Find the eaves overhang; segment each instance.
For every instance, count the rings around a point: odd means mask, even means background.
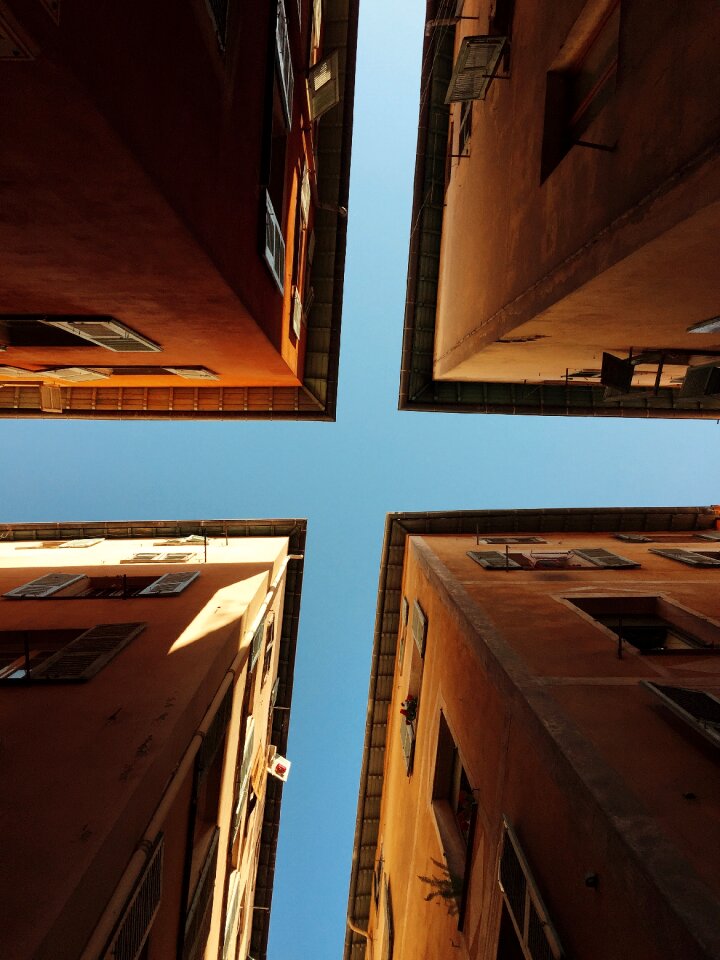
[[[437,301],[443,221],[450,110],[445,100],[452,73],[455,44],[455,27],[440,19],[441,26],[429,26],[425,36],[422,59],[420,109],[412,210],[398,409],[404,411],[603,417],[664,418],[717,418],[720,411],[720,396],[691,401],[679,399],[677,390],[663,388],[651,397],[639,388],[636,396],[610,402],[605,399],[605,387],[583,383],[548,383],[435,380],[433,368]],[[427,0],[426,20],[427,24],[439,17],[440,0]],[[602,235],[609,234],[616,225],[612,224]],[[656,191],[645,200],[652,202]]]
[[[387,515],[382,549],[364,742],[349,891],[343,960],[365,960],[366,939],[351,928],[366,930],[369,919],[376,851],[379,834],[384,775],[388,710],[392,697],[400,614],[406,539],[413,535],[462,535],[647,532],[653,531],[676,532],[714,528],[719,518],[720,508],[707,507],[678,508],[630,508],[463,511],[441,513],[397,513]]]
[[[91,538],[122,539],[175,538],[196,535],[218,538],[288,537],[288,553],[293,557],[287,565],[278,667],[278,691],[273,715],[272,740],[281,755],[286,755],[292,696],[307,526],[306,519],[266,519],[248,520],[229,519],[221,520],[140,521],[32,523],[0,524],[0,540],[18,542]],[[255,885],[254,904],[251,932],[251,954],[255,960],[266,960],[274,876],[283,787],[283,782],[275,778],[268,778]]]

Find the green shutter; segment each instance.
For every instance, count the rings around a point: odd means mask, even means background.
[[[650,552],[691,566],[708,567],[713,567],[720,566],[720,561],[704,555],[698,552],[679,548],[671,549],[655,549],[651,548]]]
[[[51,573],[35,579],[11,590],[4,594],[4,597],[14,599],[37,599],[51,596],[70,585],[86,578],[84,574]]]

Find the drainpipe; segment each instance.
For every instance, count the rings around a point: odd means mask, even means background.
[[[356,926],[348,916],[346,922],[349,929],[354,933],[363,937],[370,942],[371,938],[367,930],[364,930]]]
[[[274,597],[291,560],[302,560],[304,555],[287,555],[270,586],[259,611],[245,635],[245,640],[229,668],[188,747],[170,779],[164,794],[117,886],[79,960],[97,960],[106,946],[118,919],[121,915],[138,879],[141,875],[158,833],[179,793],[181,787],[191,771],[202,742],[228,689],[247,660],[252,637]]]

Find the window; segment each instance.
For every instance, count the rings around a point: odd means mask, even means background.
[[[97,576],[57,574],[46,575],[8,592],[4,596],[11,599],[100,599],[115,598],[126,599],[139,596],[171,596],[179,594],[199,576],[199,571],[168,574],[158,578],[150,576],[140,577],[123,575]]]
[[[265,260],[280,292],[284,293],[285,263],[285,240],[270,196],[270,192],[265,190],[265,230],[264,253]]]
[[[501,925],[497,959],[528,957],[532,960],[562,960],[564,953],[539,892],[527,860],[509,820],[504,816],[498,879],[503,899],[504,912],[511,923],[511,927]]]
[[[164,838],[161,832],[155,840],[149,852],[147,861],[133,888],[108,944],[103,952],[103,957],[113,957],[119,960],[126,960],[145,956],[144,947],[160,904],[162,889]]]
[[[448,869],[447,888],[460,899],[467,879],[468,858],[472,850],[477,808],[469,778],[444,713],[440,712],[438,736],[432,795],[432,807]]]
[[[586,614],[617,637],[619,653],[623,643],[628,643],[643,654],[658,654],[720,651],[720,625],[715,624],[706,618],[657,596],[639,596],[601,597],[567,597],[569,603]]]
[[[250,654],[249,671],[253,670],[258,659],[263,643],[263,639],[265,627],[265,620],[263,619],[257,626],[252,637]]]
[[[547,543],[545,539],[535,536],[522,536],[518,537],[482,537],[478,539],[478,543],[493,544],[499,544],[503,545],[510,544],[528,544]]]
[[[712,693],[701,690],[662,685],[647,681],[640,681],[642,685],[660,699],[664,705],[712,743],[716,746],[720,746],[720,698],[717,693]]]
[[[228,960],[234,943],[236,934],[240,935],[243,920],[244,908],[244,894],[241,902],[240,894],[241,880],[240,871],[234,870],[230,873],[228,885],[227,908],[224,929],[221,960]]]
[[[26,315],[0,315],[0,343],[16,347],[97,346],[116,352],[137,352],[160,351],[160,347],[129,328],[111,316],[30,314]]]
[[[459,155],[465,155],[469,154],[469,143],[472,132],[473,101],[465,101],[461,103],[458,151]]]
[[[706,550],[690,550],[677,548],[673,549],[652,549],[651,547],[650,552],[687,565],[702,567],[720,567],[720,551]]]
[[[424,657],[427,634],[427,619],[417,599],[413,605],[412,626],[412,634],[420,657]]]
[[[638,543],[674,543],[680,543],[687,542],[691,540],[710,541],[720,541],[720,534],[714,531],[703,531],[705,532],[674,534],[665,534],[659,533],[649,534],[619,533],[614,535],[614,538],[625,542]]]
[[[381,885],[383,877],[384,862],[382,846],[381,844],[379,855],[375,866],[373,888],[374,886],[374,897],[376,912],[378,908],[381,890]]]
[[[268,615],[267,622],[265,645],[262,674],[262,684],[264,684],[272,665],[275,635],[275,615],[272,610]]]
[[[227,33],[228,5],[228,0],[207,0],[208,5],[215,28],[218,42],[222,50],[225,48]]]
[[[289,41],[287,21],[284,0],[277,0],[276,33],[276,64],[283,108],[287,129],[291,128],[292,118],[293,90],[294,82],[291,49]]]
[[[236,770],[235,787],[235,794],[236,798],[231,836],[231,844],[234,844],[237,837],[247,796],[255,743],[255,722],[253,716],[248,716],[246,721],[244,745],[241,761]]]
[[[409,613],[409,605],[406,597],[402,595],[400,615],[399,636],[397,656],[398,668],[398,673],[402,675],[405,651],[405,643]]]
[[[416,734],[419,717],[420,695],[423,672],[423,659],[426,645],[427,631],[427,619],[417,599],[413,604],[411,628],[414,644],[411,649],[407,691],[400,707],[400,737],[407,775],[411,775],[413,770]]]
[[[0,632],[0,682],[48,682],[69,681],[76,682],[89,680],[105,666],[146,627],[146,623],[100,624],[89,629],[79,628],[68,628],[60,630],[16,630]]]
[[[571,29],[547,77],[545,116],[541,174],[542,181],[553,171],[574,144],[581,143],[580,137],[608,103],[615,91],[618,62],[620,17],[620,0],[601,0],[600,3],[587,4]]]
[[[381,960],[392,960],[394,944],[394,925],[392,904],[389,880],[386,875],[384,885],[384,919],[382,937]]]
[[[583,569],[598,567],[610,569],[638,568],[639,563],[612,553],[602,548],[585,548],[568,550],[516,552],[480,551],[468,551],[467,556],[483,567],[490,570]]]
[[[195,552],[140,552],[132,555],[130,558],[119,561],[123,564],[132,563],[183,563],[188,562],[195,557]]]

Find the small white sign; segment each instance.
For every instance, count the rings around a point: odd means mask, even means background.
[[[268,766],[268,772],[285,783],[287,781],[291,764],[289,760],[276,753]]]

